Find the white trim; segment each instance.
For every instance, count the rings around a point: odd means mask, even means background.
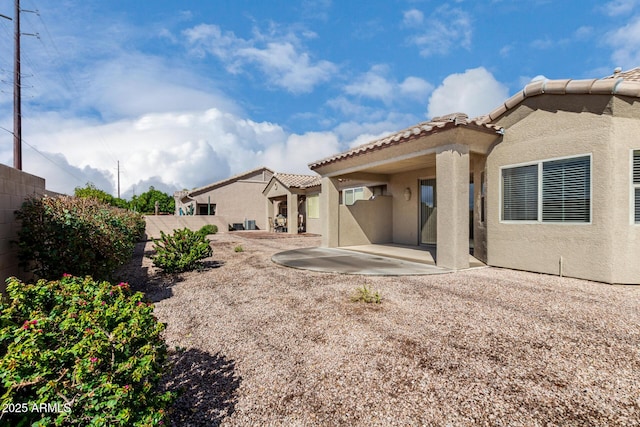
[[[508,224],[534,224],[557,225],[570,226],[593,225],[593,153],[588,153],[556,157],[539,160],[499,166],[499,223]],[[590,199],[589,222],[571,222],[543,221],[542,216],[543,196],[542,198],[543,167],[543,163],[575,158],[585,157],[589,156],[589,191]],[[515,220],[503,220],[503,187],[502,183],[503,175],[502,173],[503,169],[507,169],[526,166],[534,165],[538,164],[538,220],[534,221],[530,220],[521,221]]]

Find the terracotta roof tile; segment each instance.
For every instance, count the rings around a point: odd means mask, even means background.
[[[274,178],[278,179],[282,184],[289,188],[297,188],[304,189],[322,185],[321,184],[321,177],[317,175],[303,175],[295,174],[279,173],[274,174]]]
[[[567,94],[602,94],[640,97],[640,67],[625,71],[618,69],[611,75],[600,79],[595,79],[573,80],[569,79],[557,80],[538,80],[530,83],[524,87],[524,89],[505,101],[504,104],[498,107],[489,113],[488,117],[485,116],[484,120],[485,124],[494,121],[508,111],[516,106],[526,98],[544,94],[564,95]]]
[[[627,81],[635,81],[640,82],[640,67],[638,67],[627,71],[623,71],[620,69],[616,69],[612,75],[604,78],[605,79],[612,79],[621,78]]]
[[[467,115],[463,113],[455,113],[444,116],[435,118],[430,121],[423,122],[408,128],[371,142],[356,147],[352,149],[312,163],[308,165],[312,170],[323,165],[360,154],[390,146],[395,145],[433,133],[439,130],[453,128],[457,126],[468,126],[486,130],[500,130],[499,126],[483,122],[481,118],[469,119]]]

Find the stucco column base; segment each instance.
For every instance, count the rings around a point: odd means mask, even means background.
[[[324,176],[321,180],[320,209],[322,237],[321,244],[322,247],[339,247],[339,199],[338,180]]]
[[[469,146],[461,144],[454,144],[440,147],[436,154],[436,186],[438,212],[437,217],[437,243],[436,264],[440,267],[457,270],[469,267]]]

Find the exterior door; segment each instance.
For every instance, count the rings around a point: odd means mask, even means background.
[[[420,181],[420,244],[427,245],[435,245],[437,242],[437,217],[436,194],[436,179],[426,179]]]

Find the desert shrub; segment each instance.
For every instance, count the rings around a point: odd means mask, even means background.
[[[360,302],[380,304],[382,301],[382,297],[379,291],[373,291],[365,285],[361,285],[363,286],[357,288],[351,298],[351,302]]]
[[[34,284],[26,284],[14,278],[7,279],[8,298],[0,302],[0,405],[9,411],[0,415],[0,424],[9,425],[133,426],[160,424],[166,417],[166,409],[172,404],[172,393],[159,392],[157,386],[166,368],[166,346],[160,335],[165,327],[152,316],[153,305],[143,302],[141,293],[132,294],[126,283],[116,284],[95,281],[89,277],[83,278],[66,275],[61,280],[51,281],[41,280]]]
[[[161,238],[154,240],[154,247],[156,254],[151,257],[154,265],[169,273],[181,272],[194,270],[202,265],[201,260],[206,258],[212,255],[212,249],[206,235],[185,228],[174,230],[173,234],[169,235],[161,231]]]
[[[79,198],[65,196],[53,198],[31,198],[26,200],[16,215],[23,225],[18,233],[18,256],[22,267],[32,272],[39,278],[52,279],[59,278],[65,272],[80,276],[89,275],[102,279],[109,278],[116,268],[127,262],[131,258],[135,243],[141,236],[144,231],[145,223],[142,216],[125,210],[106,205],[92,198]]]
[[[239,246],[234,247],[234,252],[238,253],[240,252],[244,252],[244,250],[242,246],[241,245],[237,245]]]
[[[198,233],[203,235],[205,236],[215,234],[218,232],[218,227],[215,225],[211,224],[207,224],[203,226],[198,230]]]

